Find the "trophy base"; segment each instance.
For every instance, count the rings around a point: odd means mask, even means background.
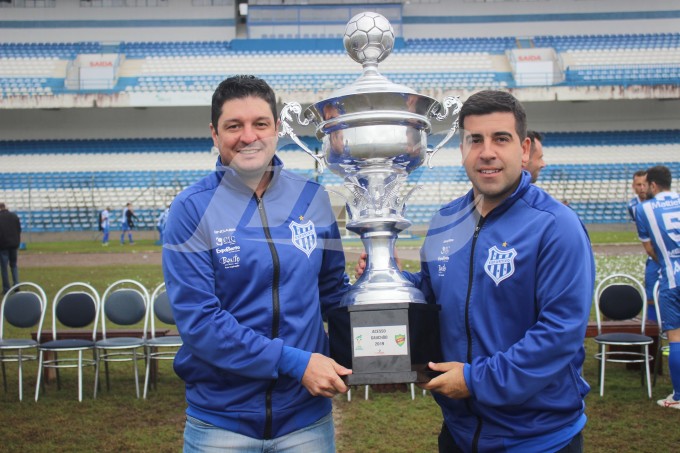
[[[412,383],[425,383],[442,373],[427,369],[420,371],[398,372],[390,372],[360,373],[349,375],[342,378],[347,385],[366,385]]]
[[[353,305],[332,310],[328,312],[328,324],[330,343],[330,355],[338,363],[353,370],[352,374],[343,378],[348,385],[414,383],[427,382],[438,374],[427,367],[428,362],[442,362],[439,329],[439,306],[432,304],[410,303],[381,303],[377,304]]]

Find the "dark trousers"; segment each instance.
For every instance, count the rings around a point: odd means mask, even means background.
[[[463,453],[463,450],[459,448],[456,444],[445,423],[443,423],[441,431],[438,438],[439,453]],[[557,452],[554,453],[583,453],[583,437],[582,432],[573,437],[569,444]]]
[[[8,292],[11,286],[10,284],[8,272],[8,265],[11,270],[14,286],[19,282],[19,277],[17,264],[18,248],[12,248],[8,249],[0,249],[0,270],[2,278],[2,283],[3,293]]]

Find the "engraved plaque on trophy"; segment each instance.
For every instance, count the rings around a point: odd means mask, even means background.
[[[423,293],[401,275],[394,257],[394,247],[398,234],[412,224],[403,216],[407,201],[414,189],[404,194],[404,184],[409,174],[432,156],[455,135],[461,103],[457,98],[447,96],[442,103],[402,85],[392,83],[378,72],[378,64],[392,52],[395,36],[390,23],[381,14],[365,12],[353,17],[347,25],[343,42],[348,55],[362,65],[363,72],[355,82],[332,93],[330,97],[313,104],[303,112],[299,103],[287,103],[281,111],[281,136],[287,135],[316,160],[321,172],[326,167],[344,179],[348,218],[347,229],[360,235],[368,256],[365,271],[342,300],[342,307],[332,310],[328,316],[331,357],[354,372],[345,379],[349,385],[422,382],[431,379],[427,363],[441,361],[438,312],[440,306],[426,303]],[[322,141],[321,151],[315,155],[296,135],[292,126],[293,114],[300,125],[314,124],[317,138]],[[427,138],[431,131],[431,119],[441,121],[450,116],[455,119],[445,138],[431,150],[427,146]]]

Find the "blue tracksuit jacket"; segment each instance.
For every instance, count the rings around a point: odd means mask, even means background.
[[[255,438],[275,438],[305,427],[331,412],[331,400],[312,396],[300,383],[312,351],[328,355],[328,339],[323,327],[322,312],[337,305],[348,287],[344,258],[338,230],[328,197],[321,186],[282,169],[281,161],[275,156],[273,178],[262,199],[258,199],[231,169],[218,164],[218,170],[185,190],[173,201],[166,226],[163,259],[164,277],[179,331],[184,343],[174,361],[175,372],[186,382],[187,414],[211,424]]]
[[[445,422],[456,442],[464,451],[505,451],[507,439],[521,439],[549,434],[576,422],[584,412],[584,398],[590,387],[579,374],[584,358],[583,342],[591,305],[594,280],[594,261],[587,233],[575,213],[532,184],[528,172],[523,172],[521,182],[513,194],[483,219],[475,209],[472,191],[440,209],[433,220],[421,252],[422,266],[420,273],[407,275],[431,300],[441,305],[440,325],[444,360],[470,363],[468,386],[473,396],[464,400],[455,400],[435,394],[442,409]]]

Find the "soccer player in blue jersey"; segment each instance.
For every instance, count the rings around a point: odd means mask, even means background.
[[[666,166],[656,166],[647,170],[646,181],[648,185],[647,200],[636,209],[636,219],[639,236],[647,253],[661,265],[661,273],[659,301],[663,330],[667,332],[670,345],[668,365],[674,392],[664,399],[656,401],[661,407],[680,409],[680,194],[671,191],[671,171]]]
[[[651,321],[656,321],[656,312],[654,306],[654,287],[660,276],[660,265],[649,256],[645,264],[644,284],[647,303],[647,319]],[[633,177],[632,188],[636,196],[629,201],[627,206],[628,212],[633,222],[637,221],[635,211],[642,201],[647,200],[647,192],[648,188],[646,178],[646,170],[639,170],[634,173]]]

